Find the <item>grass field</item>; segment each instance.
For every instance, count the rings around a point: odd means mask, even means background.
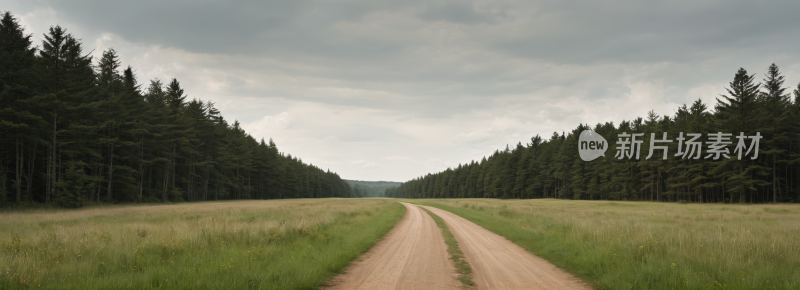
[[[372,246],[402,218],[406,207],[392,201],[377,199],[301,199],[293,200],[213,202],[158,205],[105,206],[73,210],[39,210],[0,212],[0,289],[32,288],[71,289],[312,289],[320,286]]]
[[[530,251],[577,275],[600,289],[800,289],[800,205],[676,204],[672,203],[542,200],[450,199],[446,200],[409,200],[413,203],[433,206],[459,215],[526,248]]]

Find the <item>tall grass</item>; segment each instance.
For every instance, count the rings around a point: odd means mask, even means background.
[[[604,289],[800,289],[800,208],[796,205],[758,205],[680,204],[635,202],[540,200],[449,199],[445,200],[415,200],[414,202],[448,210],[511,240],[538,255]]]
[[[109,206],[75,210],[32,210],[0,213],[0,289],[40,287],[44,288],[99,289],[131,288],[140,289],[306,289],[319,287],[382,238],[403,216],[405,208],[397,203],[375,199],[308,199],[296,200],[213,202],[171,205]]]

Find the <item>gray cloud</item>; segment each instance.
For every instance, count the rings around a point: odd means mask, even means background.
[[[417,16],[424,21],[444,21],[463,24],[492,24],[504,20],[509,20],[511,15],[503,11],[483,9],[474,6],[476,4],[469,1],[459,1],[452,0],[448,1],[430,1],[422,2],[427,4]]]
[[[228,119],[239,119],[255,137],[274,137],[281,149],[352,179],[404,180],[489,155],[494,149],[527,141],[533,133],[549,138],[553,131],[568,131],[580,123],[615,122],[644,115],[653,108],[660,114],[672,114],[678,105],[700,99],[712,103],[740,66],[761,76],[772,61],[780,65],[791,87],[800,79],[797,53],[800,42],[794,35],[800,30],[800,2],[794,1],[507,1],[454,1],[448,0],[404,1],[87,1],[39,1],[0,1],[21,18],[38,40],[49,25],[60,24],[83,40],[87,51],[116,47],[125,65],[132,65],[143,82],[154,77],[179,79],[191,97],[214,101]]]

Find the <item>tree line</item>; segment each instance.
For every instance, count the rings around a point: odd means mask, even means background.
[[[4,12],[0,21],[0,206],[43,203],[66,207],[78,207],[88,202],[154,202],[235,199],[268,199],[310,197],[352,197],[351,187],[336,174],[305,163],[299,158],[280,152],[273,141],[257,140],[245,132],[238,121],[229,124],[211,102],[188,98],[177,79],[164,82],[154,78],[145,86],[139,84],[131,66],[123,69],[116,51],[108,48],[97,61],[83,50],[82,42],[59,26],[50,27],[40,47],[35,47],[11,12]]]
[[[386,188],[396,187],[400,185],[400,182],[382,181],[369,181],[349,180],[345,180],[351,187],[355,196],[364,197],[383,197],[385,192]]]
[[[800,83],[791,93],[783,85],[785,80],[776,64],[771,64],[762,83],[755,83],[755,74],[751,75],[743,68],[737,71],[725,94],[720,96],[712,109],[700,100],[678,108],[674,116],[659,116],[651,110],[647,117],[621,122],[617,125],[609,122],[592,126],[581,124],[570,132],[554,133],[547,141],[536,134],[526,146],[519,143],[514,147],[496,151],[489,157],[440,172],[419,177],[409,181],[396,188],[387,189],[385,195],[389,197],[418,198],[546,198],[604,200],[627,200],[750,203],[800,202]],[[733,153],[740,132],[750,135],[760,132],[759,156],[754,160],[749,156],[740,160],[737,154],[730,154],[730,159],[685,158],[674,154],[679,151],[677,141],[669,143],[668,157],[665,161],[658,150],[655,158],[645,159],[651,145],[646,141],[641,144],[641,159],[612,157],[618,144],[620,134],[642,133],[646,140],[654,132],[659,140],[664,132],[674,141],[683,133],[702,133],[703,150],[709,133],[724,132],[734,135],[729,151]],[[588,163],[580,159],[578,153],[578,138],[581,132],[590,129],[599,134],[611,143],[605,156]]]

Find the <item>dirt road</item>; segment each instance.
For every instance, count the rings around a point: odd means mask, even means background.
[[[407,208],[407,212],[401,221],[379,242],[357,261],[350,266],[344,274],[338,276],[331,280],[329,289],[458,289],[461,283],[457,281],[457,275],[447,253],[447,248],[441,233],[434,220],[425,212],[416,206],[403,203]]]
[[[592,289],[575,277],[543,259],[536,256],[510,241],[450,212],[431,207],[423,206],[443,219],[459,243],[460,247],[473,270],[473,280],[479,289]]]
[[[454,266],[448,259],[447,249],[439,229],[432,218],[417,206],[404,203],[408,210],[403,219],[375,246],[349,267],[347,271],[331,280],[329,289],[461,289]],[[433,207],[424,207],[442,218],[458,241],[460,247],[473,270],[473,279],[477,289],[592,289],[580,280],[508,240],[454,214]]]

